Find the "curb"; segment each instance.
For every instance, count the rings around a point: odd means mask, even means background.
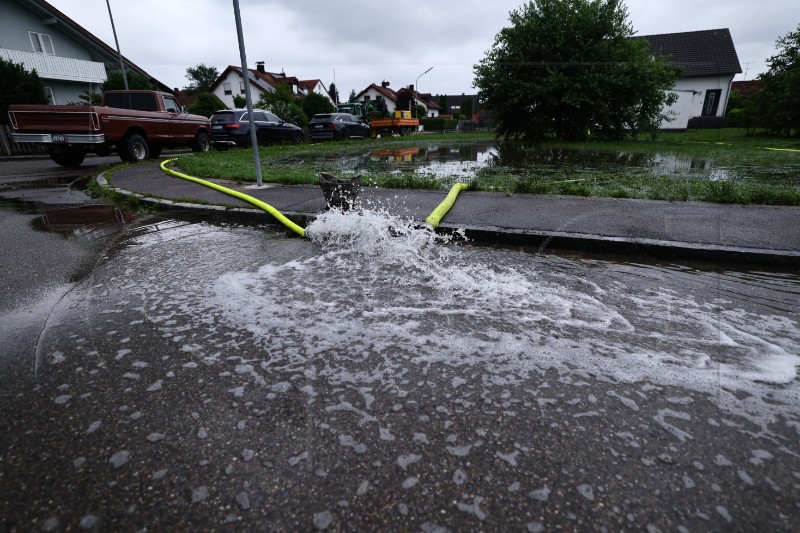
[[[498,227],[482,227],[463,225],[455,226],[443,222],[435,231],[448,234],[461,233],[470,241],[482,244],[492,244],[504,246],[517,246],[535,249],[537,253],[544,253],[548,250],[557,250],[619,255],[643,256],[668,260],[689,260],[709,262],[746,264],[781,267],[800,267],[800,252],[740,247],[638,238],[630,239],[590,234],[521,230]],[[216,220],[225,220],[252,224],[267,223],[281,229],[285,228],[278,220],[263,210],[191,203],[150,197],[128,190],[111,186],[101,173],[96,179],[99,185],[124,196],[136,198],[161,210],[204,215]],[[282,212],[285,216],[297,224],[305,226],[316,218],[315,214],[292,212]]]

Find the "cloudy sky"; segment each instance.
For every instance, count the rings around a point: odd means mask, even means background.
[[[419,79],[418,90],[435,94],[472,93],[473,67],[491,47],[498,30],[508,25],[509,13],[526,3],[518,0],[406,0],[401,2],[380,0],[239,0],[248,64],[253,69],[256,61],[265,61],[267,71],[288,73],[301,79],[321,79],[326,86],[335,80],[341,96],[346,97],[352,88],[358,92],[374,82],[389,81],[394,89],[413,83],[430,67],[434,68]],[[186,68],[202,63],[223,71],[226,66],[240,64],[232,0],[109,0],[122,51],[127,58],[170,87],[182,88],[188,84]],[[722,28],[730,28],[743,71],[736,79],[752,79],[766,69],[765,59],[775,54],[775,40],[798,27],[800,16],[797,0],[726,0],[722,2],[702,2],[698,0],[627,0],[629,19],[636,33],[642,35]],[[113,47],[114,41],[105,0],[48,0],[53,6]]]

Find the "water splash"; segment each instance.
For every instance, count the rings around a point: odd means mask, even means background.
[[[690,294],[675,291],[693,275],[686,272],[667,272],[644,265],[617,265],[455,245],[451,240],[416,224],[376,211],[342,213],[332,209],[309,226],[308,233],[320,253],[291,261],[265,264],[255,272],[232,272],[217,278],[209,305],[221,310],[226,322],[248,330],[269,354],[260,369],[314,367],[331,383],[387,383],[417,367],[481,368],[484,382],[498,384],[518,382],[547,368],[607,375],[611,379],[628,382],[643,380],[713,393],[721,387],[791,404],[797,396],[796,386],[769,393],[770,384],[790,384],[796,381],[800,350],[797,321],[786,317],[758,314],[718,301],[700,301]],[[759,400],[732,400],[723,406],[757,418],[772,410]]]

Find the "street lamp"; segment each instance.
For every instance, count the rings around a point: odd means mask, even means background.
[[[250,87],[250,74],[247,63],[239,4],[239,0],[233,0],[234,14],[238,40],[242,70],[242,75],[244,79],[246,103],[248,114],[252,149],[258,187],[262,187],[262,173],[255,125],[254,121],[252,97]]]
[[[120,66],[122,73],[124,84],[125,90],[128,90],[128,82],[124,64],[123,57],[121,53],[116,31],[111,10],[110,5],[110,1],[106,0],[109,16],[116,45],[119,58]]]
[[[433,66],[432,66],[418,76],[415,82],[414,89],[412,92],[412,98],[414,105],[414,111],[416,111],[417,103],[416,97],[414,96],[414,92],[419,93],[418,88],[418,82],[421,77],[425,74],[429,72],[433,69]]]

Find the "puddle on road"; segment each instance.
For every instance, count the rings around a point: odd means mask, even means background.
[[[41,215],[32,221],[34,229],[82,238],[93,239],[99,239],[116,233],[122,225],[129,224],[135,221],[136,217],[132,214],[114,207],[94,206],[70,207],[71,208],[58,207],[41,209]]]

